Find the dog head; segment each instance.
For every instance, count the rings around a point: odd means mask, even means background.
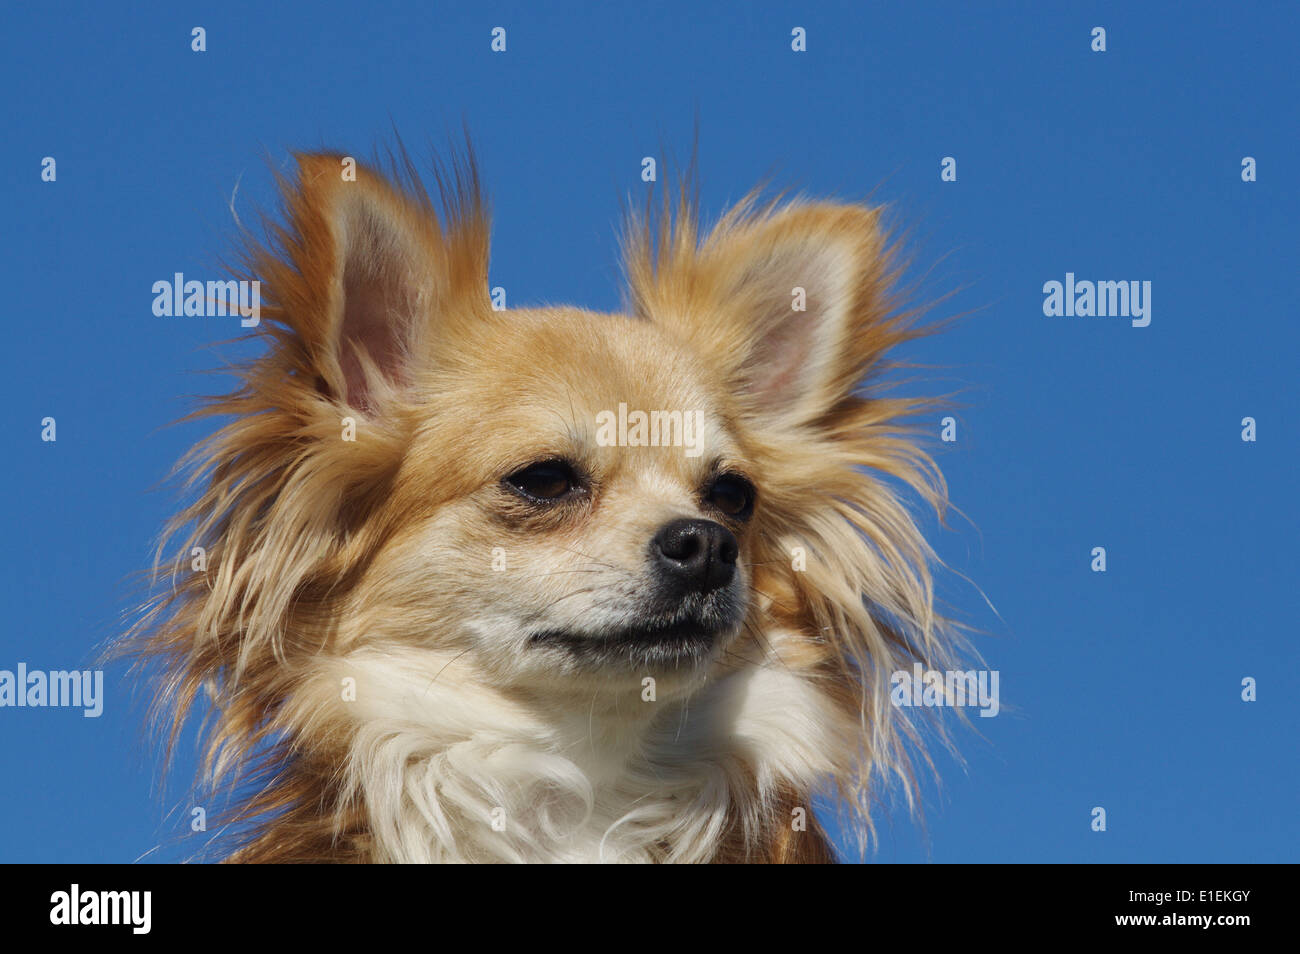
[[[232,420],[194,453],[210,470],[202,496],[179,520],[208,555],[204,573],[184,575],[143,624],[145,654],[166,659],[165,691],[182,715],[205,686],[219,702],[218,739],[251,748],[274,725],[292,735],[321,735],[321,715],[276,723],[287,701],[332,661],[360,652],[431,654],[453,677],[574,711],[624,697],[652,677],[662,695],[685,696],[738,669],[762,664],[780,633],[780,664],[804,671],[864,732],[847,746],[863,765],[901,755],[899,717],[889,709],[885,684],[890,670],[945,653],[932,603],[926,544],[884,473],[941,503],[942,483],[903,425],[930,402],[882,396],[863,389],[884,372],[890,350],[919,333],[891,296],[892,254],[876,210],[851,204],[742,202],[705,235],[684,198],[631,223],[626,236],[627,312],[606,315],[565,307],[497,309],[488,291],[488,220],[471,164],[440,177],[441,209],[411,179],[394,181],[334,155],[301,155],[296,176],[284,182],[284,224],[249,255],[249,275],[262,283],[267,350],[243,371],[242,386],[207,408]]]

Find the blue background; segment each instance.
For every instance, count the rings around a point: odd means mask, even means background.
[[[954,292],[936,314],[969,313],[949,333],[913,346],[909,356],[935,365],[930,390],[964,389],[957,441],[940,454],[961,518],[934,539],[953,570],[941,592],[962,618],[992,633],[978,644],[1000,676],[1004,713],[957,734],[966,767],[940,756],[941,785],[926,782],[924,828],[899,807],[881,817],[876,861],[1297,861],[1297,463],[1297,109],[1296,4],[1112,3],[974,5],[962,3],[465,4],[221,3],[9,4],[2,45],[5,347],[0,355],[7,538],[0,561],[0,669],[85,666],[130,606],[129,574],[149,565],[153,537],[175,505],[171,492],[149,492],[205,426],[163,427],[188,409],[184,397],[224,385],[193,373],[217,365],[209,345],[240,333],[231,319],[154,318],[150,285],[179,271],[212,278],[235,233],[229,204],[246,220],[271,198],[269,170],[293,149],[327,147],[366,157],[397,129],[417,153],[469,121],[496,213],[491,282],[507,287],[511,305],[563,301],[603,310],[619,306],[615,224],[623,198],[642,195],[641,156],[688,153],[698,112],[704,208],[713,216],[769,173],[812,194],[887,201],[911,238],[924,298]],[[0,709],[0,860],[120,861],[185,857],[185,786],[157,789],[157,754],[140,742],[140,714],[117,670],[109,670],[107,712],[95,721],[74,710]],[[1044,317],[1042,284],[1077,277],[1152,281],[1152,323]],[[508,53],[489,51],[492,27],[508,28]],[[1092,547],[1107,547],[1109,572],[1090,572]],[[940,182],[941,157],[958,159],[958,181]],[[57,183],[40,181],[41,157],[58,159]],[[807,28],[808,52],[790,51],[791,27]],[[58,443],[39,440],[44,416],[58,419]],[[1258,159],[1258,182],[1240,180],[1242,156]],[[1242,417],[1258,419],[1258,443],[1240,440]],[[194,25],[207,28],[207,53],[189,50]],[[1108,52],[1090,51],[1090,30],[1107,28]],[[175,780],[188,781],[194,757],[187,741]],[[1258,679],[1258,702],[1240,700],[1243,677]],[[1092,807],[1107,809],[1108,831],[1090,830]]]

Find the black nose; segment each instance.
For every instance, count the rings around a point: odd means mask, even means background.
[[[715,522],[701,519],[677,519],[663,526],[652,541],[651,554],[663,577],[670,579],[685,591],[707,592],[727,585],[735,575],[735,566],[738,554],[738,544],[733,534],[725,527]]]

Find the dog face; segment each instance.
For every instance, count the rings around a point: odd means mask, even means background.
[[[761,505],[758,468],[748,455],[733,403],[717,387],[707,366],[657,326],[625,316],[552,310],[509,313],[451,372],[430,374],[440,382],[405,456],[401,492],[392,503],[394,521],[417,499],[437,503],[385,553],[372,576],[401,582],[426,596],[443,644],[468,650],[502,679],[535,682],[561,676],[620,692],[647,675],[688,684],[725,650],[749,615],[751,532]]]

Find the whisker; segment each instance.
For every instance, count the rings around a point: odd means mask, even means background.
[[[752,636],[764,647],[765,653],[777,661],[788,672],[789,668],[785,661],[775,650],[762,632],[761,627],[747,620],[743,625],[743,629]]]
[[[582,551],[569,547],[559,547],[561,549],[579,556],[605,568],[621,571],[621,567],[598,559]]]
[[[759,588],[751,586],[751,590],[755,593],[766,598],[771,601],[772,605],[784,611],[790,612],[794,609],[783,603],[776,597]]]
[[[593,593],[603,589],[603,587],[589,587],[572,591],[561,596],[544,606],[539,612],[543,613],[549,610],[564,600],[575,596]]]
[[[608,571],[603,568],[571,568],[566,569],[550,571],[515,579],[528,579],[530,580],[543,579],[550,577],[576,573],[604,573]]]

